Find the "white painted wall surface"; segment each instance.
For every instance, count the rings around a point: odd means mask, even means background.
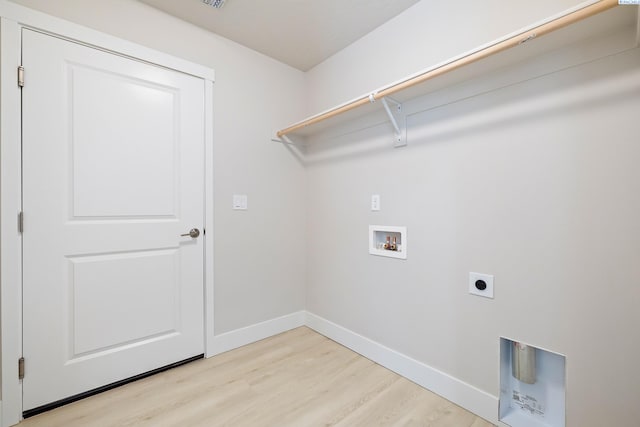
[[[214,123],[215,261],[215,333],[220,334],[304,309],[304,294],[305,174],[304,167],[285,150],[274,150],[270,139],[279,124],[293,121],[304,107],[304,73],[133,0],[86,1],[60,0],[53,2],[41,0],[15,0],[19,4],[213,68],[217,74],[214,89]],[[249,211],[232,211],[232,196],[235,192],[249,196]]]
[[[534,2],[501,0],[466,1],[462,2],[423,0],[312,69],[307,74],[309,93],[308,103],[311,112],[318,112],[347,101],[479,46],[581,3],[581,0],[538,0]],[[305,118],[300,114],[299,119]]]
[[[499,394],[499,336],[506,336],[558,352],[567,356],[567,425],[585,427],[636,425],[640,418],[639,397],[640,372],[635,369],[640,343],[636,338],[640,315],[635,305],[640,298],[640,226],[640,170],[636,164],[640,154],[636,124],[640,103],[640,51],[635,50],[411,115],[408,120],[408,147],[393,150],[389,124],[354,132],[314,147],[310,152],[317,161],[309,165],[308,186],[308,239],[307,310],[495,396]],[[323,105],[352,90],[354,96],[410,70],[399,70],[398,63],[416,63],[416,51],[404,34],[429,30],[428,2],[423,1],[413,11],[352,45],[311,72],[310,87],[317,95],[313,103]],[[371,256],[367,250],[369,224],[407,226],[411,247],[407,261]],[[468,295],[468,272],[495,274],[495,300]],[[409,104],[409,110],[456,100],[446,90]],[[460,99],[487,86],[488,75],[455,90]],[[385,61],[378,53],[381,41],[397,47],[396,61]],[[370,195],[381,194],[381,212],[370,212]],[[377,63],[369,75],[360,68],[360,62]],[[440,26],[439,41],[452,31]],[[562,58],[547,58],[550,68]],[[520,2],[517,7],[534,7]],[[344,81],[336,84],[338,73]]]
[[[221,334],[304,309],[306,280],[306,309],[497,397],[500,334],[566,354],[568,375],[567,398],[568,426],[634,426],[640,418],[637,387],[640,377],[635,363],[640,346],[636,337],[639,266],[640,169],[634,164],[640,154],[636,126],[640,80],[638,54],[624,55],[516,85],[409,117],[409,146],[393,150],[387,125],[352,134],[345,146],[358,144],[364,152],[329,156],[305,169],[282,146],[275,150],[268,140],[277,127],[358,95],[576,4],[575,0],[544,0],[529,3],[492,0],[465,3],[465,15],[455,3],[424,1],[312,70],[307,75],[132,0],[78,1],[13,0],[19,3],[216,69],[215,101],[216,333]],[[371,256],[367,250],[368,224],[406,225],[412,241],[407,261]],[[467,295],[468,271],[495,274],[495,300]],[[249,194],[249,211],[231,211],[233,193]],[[382,195],[382,211],[370,212],[370,194]]]

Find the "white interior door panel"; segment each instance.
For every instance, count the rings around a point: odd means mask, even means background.
[[[23,238],[23,352],[27,367],[23,385],[23,407],[28,410],[203,353],[203,239],[180,235],[196,227],[202,232],[204,221],[204,80],[25,29],[23,33],[23,62],[27,84],[23,89],[23,206],[25,227]]]

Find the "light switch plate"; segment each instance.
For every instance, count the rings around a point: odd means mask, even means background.
[[[494,276],[487,274],[473,272],[469,272],[469,293],[475,295],[487,298],[494,299]],[[477,281],[483,281],[487,287],[484,289],[479,289],[476,285]]]
[[[380,195],[376,194],[373,194],[371,197],[371,211],[380,211],[381,205],[380,207],[381,202],[380,199]]]
[[[240,195],[234,194],[233,197],[233,209],[236,210],[247,210],[248,206],[248,199],[247,195]]]

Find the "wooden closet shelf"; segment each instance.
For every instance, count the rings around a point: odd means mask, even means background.
[[[631,13],[636,21],[637,8],[626,6],[620,6],[615,13],[601,13],[619,6],[618,0],[601,0],[584,3],[546,20],[508,35],[394,83],[291,125],[277,132],[277,137],[286,139],[286,135],[308,135],[325,128],[333,122],[337,123],[348,119],[346,113],[356,110],[366,113],[367,109],[363,107],[391,96],[407,99],[423,95],[434,89],[433,85],[424,85],[434,79],[485,59],[509,51],[509,57],[501,57],[495,67],[502,66],[556,49],[561,40],[577,41],[597,36],[620,26],[620,22],[628,18]],[[550,37],[538,41],[541,37],[551,33],[559,34],[557,41]],[[387,109],[390,118],[395,124],[392,113]]]

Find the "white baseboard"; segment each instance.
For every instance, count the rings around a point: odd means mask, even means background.
[[[305,325],[306,311],[300,311],[259,323],[218,335],[214,336],[212,342],[207,346],[206,357],[210,357],[275,335]]]
[[[210,357],[278,334],[302,326],[306,326],[398,374],[468,410],[477,415],[497,425],[505,425],[498,422],[498,410],[499,398],[477,388],[456,378],[345,328],[307,311],[301,311],[215,336],[205,356]]]
[[[498,408],[499,398],[436,369],[389,348],[307,311],[306,316],[306,326],[402,376],[495,424],[498,424]]]

